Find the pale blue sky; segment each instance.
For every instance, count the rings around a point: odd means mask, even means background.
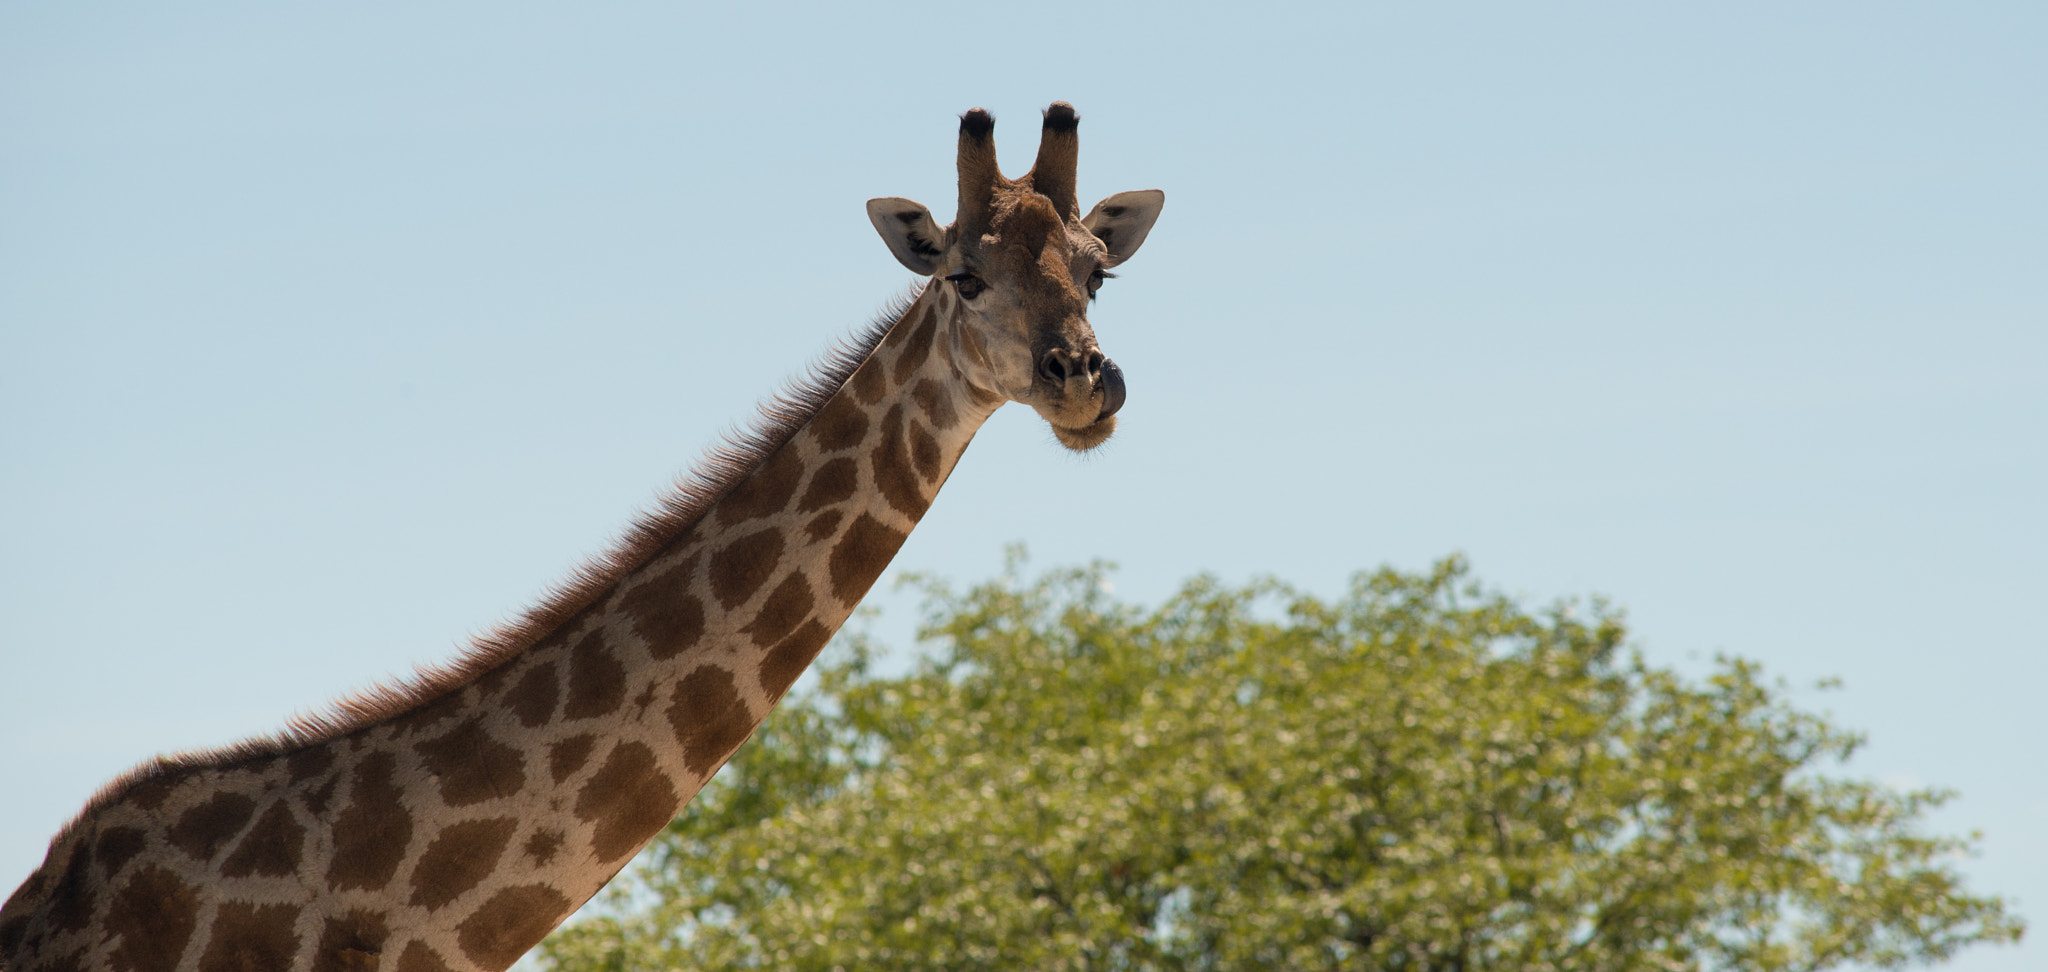
[[[1036,4],[998,13],[969,7],[367,4],[0,4],[0,623],[0,894],[39,862],[47,838],[103,780],[153,753],[262,733],[346,690],[444,656],[597,548],[724,427],[910,281],[866,224],[866,198],[910,195],[951,218],[954,115],[986,105],[1012,172],[1028,167],[1040,107],[1066,98],[1083,114],[1082,195],[1164,188],[1166,214],[1092,316],[1131,384],[1121,435],[1098,455],[1070,458],[1027,412],[1005,410],[985,430],[896,566],[976,580],[1017,540],[1043,565],[1111,558],[1123,595],[1155,600],[1192,573],[1271,574],[1332,594],[1353,570],[1467,553],[1481,578],[1532,599],[1601,592],[1627,608],[1650,658],[1694,670],[1718,651],[1755,657],[1871,741],[1855,773],[1963,792],[1935,826],[1986,831],[1973,883],[2048,921],[2048,724],[2043,599],[2048,577],[2048,8],[2030,4],[1418,5],[1395,8]],[[2020,948],[1976,950],[1952,967],[1980,972],[2048,967],[2040,933]],[[889,598],[885,633],[908,628],[909,603]]]

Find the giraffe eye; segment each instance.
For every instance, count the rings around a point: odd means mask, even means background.
[[[1105,280],[1113,279],[1116,275],[1097,267],[1089,276],[1086,286],[1088,298],[1092,301]]]
[[[959,294],[964,299],[971,300],[981,294],[985,290],[986,284],[980,278],[970,271],[963,270],[949,275],[944,278],[954,283]]]

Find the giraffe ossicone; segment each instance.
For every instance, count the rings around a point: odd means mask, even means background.
[[[109,970],[475,972],[505,970],[617,873],[721,767],[844,622],[923,515],[981,424],[1006,401],[1033,407],[1068,449],[1091,449],[1112,435],[1125,392],[1121,372],[1102,352],[1086,314],[1097,287],[1141,246],[1164,202],[1158,190],[1114,194],[1083,214],[1075,197],[1078,118],[1068,104],[1047,108],[1037,157],[1029,173],[1009,180],[996,167],[991,115],[976,108],[960,118],[958,216],[942,228],[923,205],[895,197],[870,201],[867,213],[896,259],[927,280],[915,298],[849,342],[803,386],[768,405],[755,430],[707,457],[694,476],[628,532],[619,549],[578,571],[568,586],[438,671],[344,699],[331,714],[298,720],[281,734],[214,751],[160,758],[107,785],[53,841],[45,861],[0,908],[0,972]]]

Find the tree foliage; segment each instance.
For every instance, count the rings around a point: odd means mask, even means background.
[[[1622,618],[1600,605],[1532,610],[1474,584],[1456,559],[1424,575],[1362,574],[1335,604],[1270,581],[1237,589],[1199,578],[1155,611],[1116,602],[1097,568],[1002,578],[960,594],[929,580],[932,658],[906,677],[872,677],[859,639],[824,668],[818,690],[787,701],[616,891],[601,914],[569,925],[543,947],[562,972],[662,968],[919,969],[1808,969],[1937,961],[1972,943],[2017,940],[2023,926],[1999,898],[1969,895],[1951,864],[1971,840],[1921,833],[1918,818],[1947,797],[1831,775],[1859,738],[1786,704],[1748,661],[1724,660],[1702,681],[1651,666],[1626,648]]]

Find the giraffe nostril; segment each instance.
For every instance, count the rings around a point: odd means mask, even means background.
[[[1068,375],[1068,368],[1063,352],[1056,348],[1047,352],[1041,359],[1039,366],[1039,373],[1055,385],[1064,385]]]
[[[1099,377],[1107,360],[1099,351],[1090,351],[1086,360],[1087,373],[1092,380]]]

